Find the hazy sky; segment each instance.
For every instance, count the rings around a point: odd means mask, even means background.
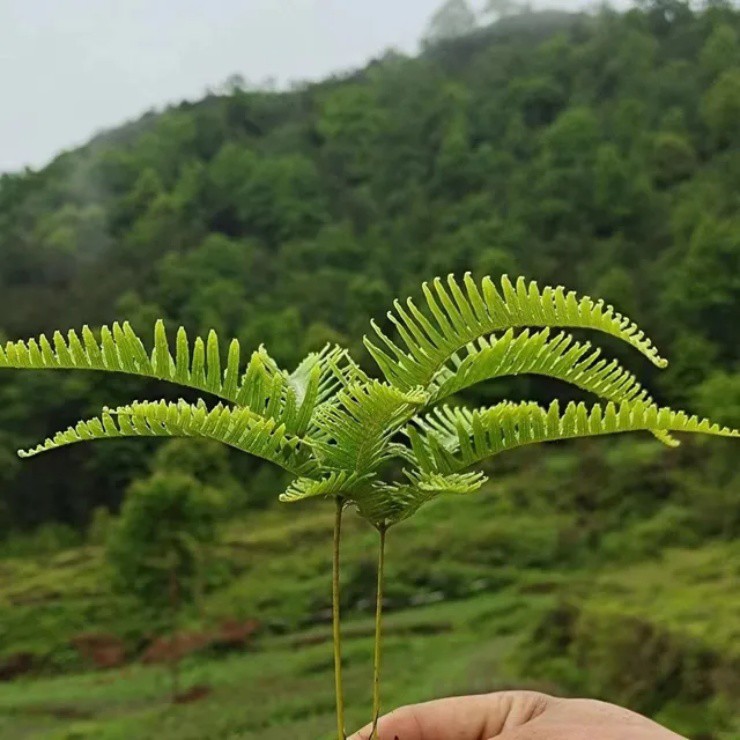
[[[121,123],[163,103],[201,96],[208,85],[216,85],[238,71],[249,80],[259,81],[271,75],[280,81],[318,77],[335,70],[360,65],[372,55],[391,45],[411,50],[439,0],[0,0],[0,172],[44,163],[62,149],[84,142],[94,131]]]
[[[274,76],[279,82],[320,77],[333,71],[356,67],[390,46],[413,52],[427,21],[442,0],[0,0],[0,172],[44,164],[60,151],[85,142],[93,133],[139,116],[147,109],[187,98],[199,98],[208,86],[217,85],[237,71],[253,82]]]

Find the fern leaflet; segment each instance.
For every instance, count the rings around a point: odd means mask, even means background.
[[[321,460],[322,466],[330,470],[343,470],[363,477],[376,471],[378,467],[393,455],[388,443],[393,434],[420,408],[426,403],[427,395],[419,390],[403,392],[387,384],[374,380],[367,383],[354,384],[340,391],[334,403],[324,405],[317,410],[316,435],[310,439]]]
[[[720,426],[705,419],[638,401],[593,406],[589,409],[584,403],[569,403],[561,415],[558,402],[554,401],[547,409],[530,402],[518,404],[506,402],[487,409],[472,411],[466,409],[443,407],[424,417],[417,417],[406,430],[411,442],[415,457],[421,469],[431,472],[454,473],[471,466],[488,457],[523,445],[582,437],[637,431],[700,433],[719,436],[740,437],[740,431]]]
[[[284,424],[289,433],[301,435],[307,430],[316,405],[329,398],[336,388],[337,380],[333,369],[347,353],[339,348],[328,348],[320,353],[309,355],[292,375],[282,372],[262,347],[252,354],[243,373],[241,363],[241,349],[238,340],[232,340],[226,356],[222,357],[218,336],[212,330],[205,340],[198,336],[192,343],[183,327],[177,331],[173,356],[163,322],[155,323],[153,348],[149,353],[128,322],[101,327],[99,340],[89,327],[85,326],[80,334],[72,330],[66,337],[56,331],[50,341],[43,335],[36,339],[6,343],[0,350],[0,368],[51,369],[77,369],[125,373],[164,381],[208,393],[238,406],[250,408],[253,412]]]
[[[362,516],[377,526],[381,525],[389,526],[409,518],[424,504],[442,495],[460,495],[472,493],[478,490],[487,479],[482,473],[462,473],[444,474],[419,471],[405,472],[409,482],[389,484],[379,482],[373,483],[370,488],[353,499]]]
[[[272,462],[297,475],[306,476],[318,473],[318,468],[310,455],[310,451],[302,440],[287,433],[285,425],[255,414],[248,409],[231,409],[220,404],[209,410],[203,402],[193,405],[182,401],[175,403],[161,402],[137,402],[114,411],[105,410],[100,417],[80,422],[75,426],[57,434],[34,449],[18,452],[21,457],[31,457],[64,446],[86,441],[140,436],[147,437],[187,437],[211,439]]]
[[[351,491],[356,490],[359,484],[369,480],[370,476],[362,477],[346,471],[331,472],[328,476],[317,480],[309,478],[297,478],[280,497],[280,501],[286,503],[292,503],[310,498],[325,496],[335,496],[344,495]]]
[[[448,277],[447,288],[440,279],[422,286],[428,311],[421,311],[410,298],[405,307],[397,300],[394,305],[395,312],[389,313],[389,318],[396,328],[405,348],[399,346],[374,324],[381,347],[366,338],[365,344],[390,384],[405,390],[420,386],[426,388],[445,364],[467,345],[482,337],[515,327],[567,327],[597,330],[614,336],[632,345],[659,367],[666,365],[651,342],[635,324],[602,302],[586,297],[578,298],[574,292],[567,292],[561,287],[540,289],[535,282],[528,283],[520,277],[514,286],[505,275],[502,279],[500,292],[489,278],[485,278],[479,288],[470,275],[466,273],[462,287],[452,275]]]

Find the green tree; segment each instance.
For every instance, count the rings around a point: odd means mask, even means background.
[[[204,586],[206,552],[216,539],[216,525],[221,512],[221,498],[214,490],[203,486],[192,477],[183,473],[157,473],[148,478],[137,482],[131,487],[116,524],[109,536],[108,559],[114,570],[117,585],[124,593],[135,595],[152,614],[168,613],[167,627],[170,634],[170,669],[172,698],[176,699],[179,693],[177,628],[181,610],[189,603],[198,602]]]
[[[377,88],[366,83],[345,86],[328,92],[321,102],[321,110],[316,129],[322,138],[322,150],[331,168],[344,180],[354,184],[358,184],[370,178],[374,167],[373,159],[376,148],[380,144],[385,122],[385,112],[378,99]]]
[[[240,486],[236,478],[228,448],[213,441],[194,441],[187,439],[172,439],[157,449],[153,456],[150,468],[152,473],[165,475],[178,474],[191,477],[205,488],[217,491],[223,513],[243,509],[252,497],[252,485],[249,491]]]
[[[597,294],[603,296],[610,304],[622,306],[629,315],[637,315],[638,301],[636,287],[629,273],[623,268],[614,265],[601,275],[595,286]]]
[[[103,506],[99,506],[94,509],[87,531],[87,540],[92,544],[100,546],[106,544],[110,534],[113,522],[113,518],[109,509]]]
[[[650,206],[652,193],[648,176],[641,166],[624,158],[613,144],[602,144],[598,149],[594,166],[593,221],[598,233],[611,233],[615,231],[628,229]]]
[[[209,206],[218,225],[228,234],[245,233],[274,245],[286,240],[310,235],[327,220],[327,205],[320,185],[319,174],[313,161],[307,157],[296,153],[270,157],[261,157],[252,150],[229,142],[220,151],[209,166],[209,177],[212,188],[208,196]]]
[[[700,384],[694,389],[693,398],[695,406],[703,412],[710,413],[716,417],[721,423],[740,425],[740,372],[714,371]]]
[[[135,221],[145,214],[152,202],[164,192],[164,188],[161,179],[156,170],[147,167],[141,172],[129,191],[120,200],[114,208],[111,220],[116,231],[123,231],[130,228]]]
[[[709,78],[714,79],[730,67],[740,64],[740,42],[736,30],[731,26],[725,23],[721,23],[714,28],[701,51],[700,62],[702,69]]]
[[[670,186],[690,177],[697,167],[697,155],[690,141],[684,136],[671,132],[662,132],[655,135],[652,146],[651,161],[653,169],[653,176],[657,184],[663,186]]]
[[[435,162],[436,191],[448,198],[455,199],[463,197],[471,188],[471,182],[473,158],[467,109],[469,103],[466,89],[451,85],[444,92],[444,112],[441,127],[441,138]]]
[[[740,300],[740,218],[720,219],[705,215],[694,227],[687,245],[676,257],[671,272],[673,279],[666,289],[666,301],[682,318],[686,325],[698,332],[711,315],[711,328],[704,332],[705,336],[728,350],[729,358],[738,358],[737,347],[727,340],[736,333],[737,306]]]
[[[740,118],[740,68],[730,68],[722,73],[714,84],[705,95],[702,104],[702,114],[710,133],[712,141],[716,147],[727,147],[740,140],[740,127],[736,124]]]

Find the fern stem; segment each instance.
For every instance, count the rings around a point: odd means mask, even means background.
[[[379,529],[380,536],[377,581],[375,628],[375,644],[373,678],[373,725],[370,740],[378,739],[378,722],[381,708],[380,703],[380,683],[382,643],[383,586],[384,584],[385,550],[387,526],[383,524]]]
[[[341,645],[340,602],[340,554],[341,526],[344,501],[339,495],[336,499],[336,510],[334,528],[333,557],[332,600],[333,635],[335,686],[337,729],[338,740],[346,740],[342,670]]]

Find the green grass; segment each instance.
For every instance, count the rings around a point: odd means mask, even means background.
[[[389,535],[387,599],[397,608],[444,597],[460,599],[522,579],[522,570],[544,568],[553,555],[561,527],[568,526],[569,519],[552,514],[544,527],[540,516],[517,513],[502,516],[495,497],[485,496],[463,501],[441,501]],[[326,619],[329,602],[330,549],[332,521],[331,507],[295,506],[287,517],[285,510],[262,512],[227,525],[214,559],[212,583],[203,609],[207,624],[232,617],[261,619],[271,631],[300,629]],[[89,546],[63,552],[53,557],[0,559],[0,655],[26,650],[38,656],[50,671],[82,669],[68,642],[81,632],[105,632],[123,636],[133,648],[152,630],[152,618],[123,596],[110,592],[110,578],[101,548]],[[375,578],[375,553],[377,533],[351,514],[346,517],[343,551],[343,590],[347,609],[356,614],[371,613]],[[202,621],[195,614],[185,615],[185,623]]]
[[[700,536],[701,508],[687,509],[691,498],[674,498],[694,519],[682,520],[684,549],[667,547],[677,536],[675,519],[648,489],[634,494],[619,465],[599,459],[596,469],[606,480],[584,484],[580,459],[567,448],[545,457],[546,477],[536,463],[502,471],[481,496],[438,501],[388,536],[385,707],[446,695],[523,685],[596,696],[641,709],[690,736],[729,740],[739,737],[730,702],[740,686],[739,544]],[[34,676],[0,686],[0,738],[241,738],[330,737],[334,721],[329,620],[331,507],[317,505],[258,512],[227,524],[214,560],[203,611],[184,614],[183,629],[206,629],[228,618],[259,619],[264,629],[250,652],[225,656],[205,655],[190,658],[184,665],[185,685],[208,684],[212,694],[190,705],[173,707],[167,701],[167,675],[161,667],[143,667],[134,659],[158,627],[156,618],[111,589],[102,548],[87,546],[48,556],[0,559],[0,656],[28,650],[38,659]],[[350,514],[342,553],[349,722],[357,726],[369,718],[376,533]],[[82,632],[104,632],[124,637],[134,660],[125,671],[91,672],[69,642]],[[663,497],[668,473],[660,465],[653,471]],[[641,538],[651,545],[631,553],[627,546]],[[594,511],[585,517],[582,496]],[[657,465],[653,448],[646,465]]]
[[[697,550],[668,550],[655,560],[609,573],[600,577],[589,597],[589,607],[594,608],[608,608],[624,616],[634,615],[649,619],[652,623],[668,632],[678,633],[712,646],[720,653],[740,659],[740,541],[707,545]]]
[[[120,671],[92,672],[22,681],[0,687],[0,739],[33,738],[241,738],[330,737],[334,722],[329,625],[322,625],[261,638],[250,652],[223,657],[203,656],[186,660],[183,671],[183,686],[208,685],[212,694],[197,702],[182,706],[169,705],[167,673],[162,667],[132,666]],[[576,573],[561,577],[531,571],[516,584],[491,593],[393,612],[387,616],[384,691],[386,708],[445,695],[489,691],[516,686],[568,693],[567,681],[558,685],[557,673],[530,671],[520,656],[526,654],[532,631],[563,597],[579,600],[586,618],[614,610],[619,621],[632,614],[646,619],[671,614],[663,626],[675,633],[712,645],[710,623],[729,624],[730,612],[722,613],[721,582],[712,590],[705,586],[695,598],[690,586],[718,568],[731,576],[735,545],[709,547],[699,552],[675,551],[666,554],[662,561],[590,578]],[[345,660],[349,726],[356,727],[369,719],[372,620],[370,616],[352,618],[345,627]],[[720,734],[720,726],[727,726],[726,716],[715,720],[709,705],[687,710],[681,705],[665,709],[662,719],[679,730],[691,727],[701,712],[700,730],[715,726],[714,738],[732,738],[733,734]],[[658,587],[659,582],[683,573],[694,607],[686,603],[681,585]],[[623,613],[616,608],[620,602],[627,606]],[[719,633],[723,641],[732,630]],[[698,633],[697,624],[708,621]]]
[[[329,634],[327,628],[315,628],[306,632],[262,640],[253,652],[216,659],[190,659],[183,670],[185,685],[207,684],[213,691],[208,697],[190,705],[172,707],[167,700],[167,677],[163,669],[137,666],[122,670],[17,682],[0,689],[0,738],[48,737],[53,738],[241,738],[330,737],[334,719]],[[532,612],[519,594],[511,592],[495,596],[484,596],[461,603],[439,604],[389,616],[385,666],[386,706],[457,693],[494,690],[517,681],[505,666],[505,659],[517,641],[515,621]],[[355,728],[369,719],[369,666],[373,647],[369,620],[356,620],[348,625],[345,654],[349,722]]]

